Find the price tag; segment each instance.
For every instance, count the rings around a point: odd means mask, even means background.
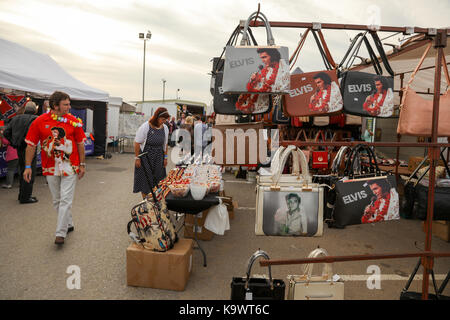
[[[246,290],[245,299],[246,300],[253,300],[253,296],[252,292],[248,290],[247,292]]]

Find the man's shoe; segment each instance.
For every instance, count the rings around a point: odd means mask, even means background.
[[[55,239],[55,244],[60,245],[64,244],[64,237],[60,237],[58,235]]]
[[[12,187],[12,185],[3,184],[2,187],[2,188],[7,189],[11,189]]]
[[[70,227],[68,227],[68,232],[67,230],[68,233],[74,231],[74,227],[72,226]]]
[[[39,202],[38,201],[36,198],[32,197],[28,198],[30,199],[24,200],[20,200],[18,201],[22,204],[33,203]]]

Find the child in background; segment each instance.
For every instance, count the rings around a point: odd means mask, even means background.
[[[3,136],[3,131],[1,131],[1,145],[3,146],[7,146],[6,156],[5,159],[7,162],[7,167],[6,184],[2,184],[2,188],[11,189],[13,184],[15,172],[18,166],[18,157],[17,150],[11,146],[9,141],[5,138]]]

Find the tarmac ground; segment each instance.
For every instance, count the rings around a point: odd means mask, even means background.
[[[230,285],[232,277],[245,275],[248,258],[259,248],[266,251],[272,259],[288,259],[303,258],[319,246],[334,256],[417,252],[423,250],[425,238],[421,221],[404,219],[380,223],[351,226],[341,229],[329,229],[325,223],[322,237],[282,237],[256,236],[254,231],[255,215],[255,184],[242,179],[236,179],[232,173],[224,173],[225,193],[238,203],[234,219],[230,221],[231,229],[222,236],[216,234],[211,241],[200,241],[207,255],[207,267],[203,267],[203,258],[199,250],[194,250],[192,272],[184,292],[126,286],[126,250],[131,241],[126,232],[132,206],[141,200],[140,194],[132,194],[134,155],[130,153],[112,153],[112,159],[99,159],[87,156],[87,172],[85,177],[77,182],[75,197],[72,208],[75,230],[67,236],[65,244],[60,248],[54,244],[57,215],[52,206],[50,192],[43,176],[37,176],[34,186],[34,194],[40,201],[34,204],[19,204],[17,200],[18,188],[17,177],[13,189],[0,189],[0,299],[6,300],[25,299],[77,299],[210,300],[226,300],[230,298]],[[340,275],[345,280],[345,300],[397,300],[419,258],[345,262],[333,263],[333,273]],[[303,274],[303,265],[272,266],[273,278],[286,280],[287,275]],[[434,270],[438,287],[450,268],[450,258],[436,258]],[[66,284],[69,277],[68,267],[76,265],[80,268],[80,289],[68,289]],[[372,275],[373,265],[380,269],[382,279],[378,288],[369,289],[367,279]],[[450,243],[433,236],[432,250],[438,252],[450,252]],[[417,280],[412,283],[410,291],[422,292],[422,271],[420,267]],[[267,274],[267,269],[255,263],[252,270],[253,274]],[[320,274],[322,265],[315,265],[314,272]],[[450,285],[443,293],[450,296]],[[430,279],[429,292],[433,293]]]

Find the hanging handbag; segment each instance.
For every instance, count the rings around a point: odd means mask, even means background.
[[[218,125],[224,125],[235,124],[236,122],[235,116],[233,115],[229,115],[217,114],[215,120],[215,124]]]
[[[328,162],[329,158],[328,147],[326,146],[324,151],[317,151],[313,150],[312,153],[312,168],[315,169],[324,169],[328,168]],[[318,131],[314,140],[315,142],[319,142],[319,136],[321,137],[323,142],[326,143],[325,137],[323,132],[321,129],[319,132]]]
[[[272,279],[271,267],[269,264],[269,278],[265,277],[264,278],[258,277],[251,277],[251,269],[254,263],[259,257],[263,257],[267,260],[271,260],[265,251],[257,250],[250,258],[248,263],[246,277],[233,277],[231,284],[231,300],[235,301],[238,300],[285,300],[285,282],[280,279]]]
[[[330,117],[328,116],[317,116],[313,117],[313,125],[318,126],[328,126],[330,123]]]
[[[288,125],[291,123],[291,119],[284,111],[282,95],[276,95],[272,96],[273,104],[273,110],[272,123],[275,124],[281,124]]]
[[[296,127],[302,127],[304,122],[309,122],[309,117],[291,117],[291,126]]]
[[[254,12],[246,21],[243,32],[243,37],[239,46],[226,45],[224,74],[222,87],[225,93],[272,93],[281,94],[288,93],[290,86],[290,80],[288,60],[289,56],[287,47],[276,46],[272,33],[270,25],[266,17],[263,13]],[[248,46],[248,30],[250,21],[256,16],[265,24],[267,39],[267,46]]]
[[[323,187],[311,183],[311,178],[305,156],[302,151],[294,146],[288,146],[284,151],[271,177],[260,180],[260,184],[257,187],[257,196],[255,230],[256,235],[287,236],[321,236],[323,232]],[[286,174],[282,174],[283,169],[289,156],[293,152],[293,163],[299,162],[301,169],[301,175]]]
[[[225,52],[223,51],[221,56],[213,59],[213,64],[212,77],[214,80],[214,101],[213,99],[214,112],[218,114],[231,114],[235,115],[252,113],[253,114],[258,114],[270,112],[272,108],[272,102],[269,95],[263,94],[249,94],[245,95],[233,94],[225,94],[222,87],[223,77],[223,72],[225,60],[221,58]],[[236,42],[240,33],[240,28],[238,26],[226,45],[228,45]],[[250,28],[249,33],[253,43],[256,45],[256,41],[253,36]],[[253,101],[251,106],[249,105],[249,101]]]
[[[433,109],[433,100],[426,100],[416,93],[410,86],[426,57],[433,43],[430,41],[419,63],[410,78],[406,86],[403,90],[403,96],[400,108],[400,113],[397,130],[397,134],[405,135],[431,137],[431,128]],[[437,135],[441,137],[446,137],[450,136],[450,96],[449,92],[450,88],[450,78],[445,58],[445,53],[442,57],[443,68],[447,83],[448,88],[444,94],[439,97],[439,118]]]
[[[350,46],[339,67],[341,68],[352,50],[354,50],[349,61],[352,63],[357,55],[363,41],[366,46],[376,74],[356,71],[346,71],[341,73],[341,88],[344,104],[344,113],[368,117],[389,117],[393,116],[394,108],[394,95],[393,91],[394,85],[394,73],[391,68],[379,38],[376,32],[370,32],[383,62],[384,67],[390,76],[383,76],[383,70],[374,51],[373,50],[365,34],[360,33],[355,37]],[[347,63],[346,68],[352,65]],[[355,44],[359,42],[355,49]]]
[[[371,148],[365,145],[359,145],[353,149],[348,161],[345,173],[345,177],[339,180],[335,184],[336,200],[333,215],[334,225],[341,228],[349,225],[369,223],[399,219],[399,197],[396,188],[396,182],[395,175],[389,174],[382,174],[378,166],[375,154]],[[354,153],[359,153],[363,150],[367,151],[369,158],[369,174],[355,173],[354,164],[357,158]]]
[[[337,74],[336,65],[329,51],[322,33],[320,31],[311,30],[318,47],[326,68],[326,70],[291,75],[291,89],[288,94],[284,98],[287,113],[291,116],[302,116],[327,115],[339,113],[342,111],[343,103],[338,81]],[[300,41],[301,45],[299,45],[294,62],[297,58],[309,31],[308,28]]]
[[[287,300],[344,300],[344,282],[340,281],[333,281],[332,263],[325,263],[322,272],[322,276],[313,276],[312,272],[314,264],[311,263],[306,265],[303,275],[288,275],[288,293]],[[319,248],[312,251],[308,256],[308,258],[317,258],[321,256],[328,256],[327,250]]]

